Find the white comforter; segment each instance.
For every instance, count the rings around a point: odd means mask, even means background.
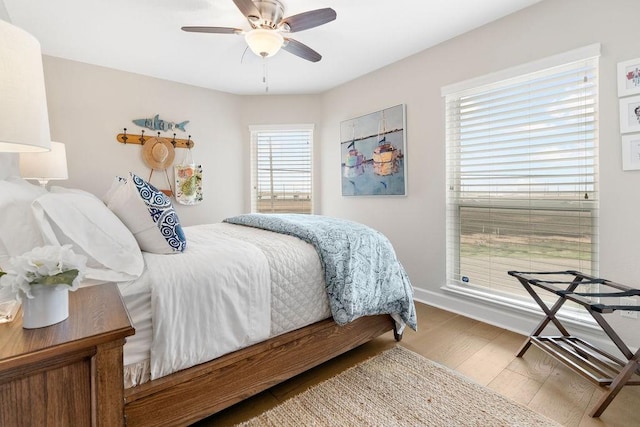
[[[269,264],[263,252],[252,244],[217,232],[213,240],[210,228],[217,225],[200,225],[185,228],[188,245],[185,253],[172,255],[145,254],[145,261],[152,287],[153,342],[151,348],[151,378],[155,379],[168,374],[209,360],[266,339],[270,333],[271,282]],[[184,268],[185,263],[192,268]]]

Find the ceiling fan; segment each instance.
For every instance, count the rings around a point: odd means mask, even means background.
[[[283,34],[298,32],[322,25],[336,19],[336,12],[331,8],[324,8],[305,12],[284,18],[284,8],[281,2],[277,0],[233,0],[238,9],[245,15],[251,26],[251,30],[247,31],[238,28],[220,27],[184,26],[182,30],[189,32],[228,34],[244,35],[249,48],[257,55],[265,58],[273,55],[278,52],[281,48],[295,55],[312,62],[319,62],[322,57],[319,53],[302,43],[293,39],[284,36]]]

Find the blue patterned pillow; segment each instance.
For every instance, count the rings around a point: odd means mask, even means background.
[[[113,186],[105,197],[107,205],[129,229],[135,237],[141,249],[148,252],[157,253],[169,253],[182,252],[186,247],[186,240],[177,214],[170,200],[166,195],[137,175],[130,173],[130,178],[125,181],[116,179]]]

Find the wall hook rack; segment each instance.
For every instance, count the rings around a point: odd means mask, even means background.
[[[141,130],[141,135],[129,134],[127,132],[127,128],[123,128],[123,133],[118,134],[116,138],[117,141],[124,144],[138,144],[143,145],[150,137],[145,135],[145,131]],[[188,139],[182,139],[176,138],[176,134],[174,132],[173,137],[170,141],[175,148],[186,148],[190,149],[194,147],[195,144],[190,135],[189,134]],[[158,131],[158,137],[163,138],[160,134]],[[168,139],[168,137],[163,137]]]

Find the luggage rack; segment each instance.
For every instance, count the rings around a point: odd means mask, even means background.
[[[618,310],[640,311],[640,305],[628,305],[606,304],[601,301],[610,298],[618,298],[628,296],[640,296],[640,290],[632,288],[604,279],[593,277],[573,270],[554,272],[525,272],[509,271],[508,274],[518,279],[523,286],[545,313],[545,317],[522,345],[515,356],[522,357],[529,347],[533,344],[596,384],[608,389],[590,413],[590,417],[599,417],[619,392],[626,385],[640,385],[640,348],[634,354],[604,318],[603,314],[613,313]],[[625,357],[626,362],[608,353],[569,333],[555,315],[566,301],[572,301],[584,307]],[[550,307],[542,300],[533,286],[556,295],[558,300]],[[542,336],[541,333],[551,321],[562,335],[558,336]],[[598,291],[579,291],[578,287],[598,284]],[[571,280],[562,280],[568,276]]]

